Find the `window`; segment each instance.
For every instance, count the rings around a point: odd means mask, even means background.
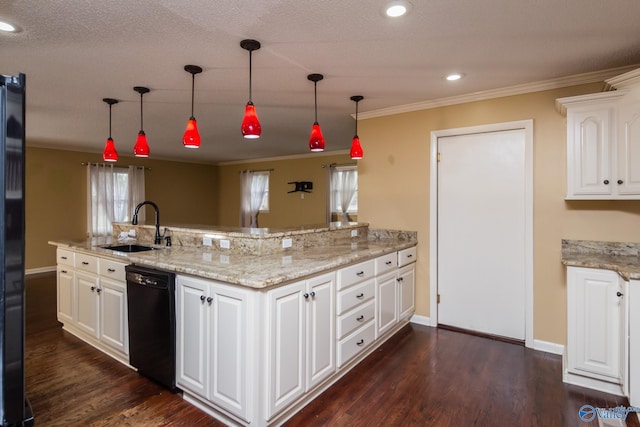
[[[88,215],[87,222],[87,229],[89,237],[106,236],[112,235],[112,222],[126,222],[131,220],[132,212],[136,205],[144,200],[144,168],[132,166],[128,168],[115,167],[111,165],[99,164],[89,164],[87,174],[88,184],[87,211]],[[144,220],[144,215],[139,215],[140,221]]]
[[[241,227],[258,227],[258,221],[257,217],[260,212],[269,212],[269,181],[270,171],[254,171],[246,170],[240,172],[240,189],[241,193],[240,224]]]
[[[335,166],[331,168],[330,185],[330,207],[333,219],[333,214],[337,214],[337,220],[350,221],[349,214],[356,215],[358,211],[358,177],[357,166]]]

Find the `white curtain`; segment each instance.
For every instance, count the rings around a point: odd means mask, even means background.
[[[132,214],[132,210],[137,203],[144,200],[144,169],[140,167],[118,168],[108,164],[87,164],[87,171],[87,231],[89,237],[111,236],[113,230],[112,223],[130,221]]]
[[[349,207],[357,191],[357,169],[352,167],[346,168],[340,168],[336,167],[333,171],[331,184],[334,204],[334,209],[342,213],[342,222],[349,222],[348,213]]]
[[[258,214],[268,190],[268,174],[260,173],[254,173],[254,171],[240,171],[240,178],[241,199],[240,214],[240,226],[245,227],[258,228]]]

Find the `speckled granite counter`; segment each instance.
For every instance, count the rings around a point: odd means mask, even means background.
[[[360,236],[356,239],[334,241],[327,245],[293,248],[273,254],[259,255],[236,253],[215,247],[165,246],[157,246],[157,250],[133,253],[116,252],[102,247],[116,242],[113,238],[94,239],[83,241],[51,241],[50,244],[97,256],[109,258],[120,262],[143,265],[155,268],[207,278],[233,284],[260,289],[282,284],[344,266],[377,257],[383,254],[411,247],[417,245],[417,233],[413,232],[382,230],[368,230],[367,236]]]
[[[594,268],[616,271],[620,276],[626,280],[640,280],[640,243],[610,242],[593,241],[571,240],[562,240],[562,263],[567,266],[572,266]]]

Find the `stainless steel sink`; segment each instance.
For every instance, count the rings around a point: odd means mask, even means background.
[[[149,251],[157,248],[150,246],[135,244],[129,244],[127,245],[122,245],[104,246],[105,249],[109,249],[114,251],[131,253],[132,252],[136,252]]]

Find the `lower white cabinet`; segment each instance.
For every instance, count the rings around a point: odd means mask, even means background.
[[[247,359],[248,353],[249,291],[224,284],[179,274],[176,278],[176,346],[177,350],[176,371],[176,383],[182,389],[192,393],[214,404],[219,408],[247,422],[251,421],[247,401],[250,390]]]
[[[64,326],[66,330],[121,361],[128,364],[128,329],[125,272],[125,264],[81,253],[58,249],[57,284],[57,318]]]
[[[398,321],[398,289],[399,288],[396,271],[376,277],[376,338],[382,335],[395,326]]]
[[[415,310],[414,296],[415,288],[415,263],[412,263],[398,269],[397,277],[398,287],[398,321],[407,320],[412,316]]]
[[[267,350],[267,409],[266,420],[270,419],[332,374],[335,370],[335,297],[336,277],[335,273],[328,273],[303,281],[277,288],[267,293],[267,318],[266,333],[268,337]]]
[[[626,386],[625,381],[629,361],[626,347],[628,330],[626,300],[627,283],[614,271],[575,267],[567,267],[567,294],[568,306],[567,311],[568,339],[565,364],[565,381],[609,392],[620,394]]]

